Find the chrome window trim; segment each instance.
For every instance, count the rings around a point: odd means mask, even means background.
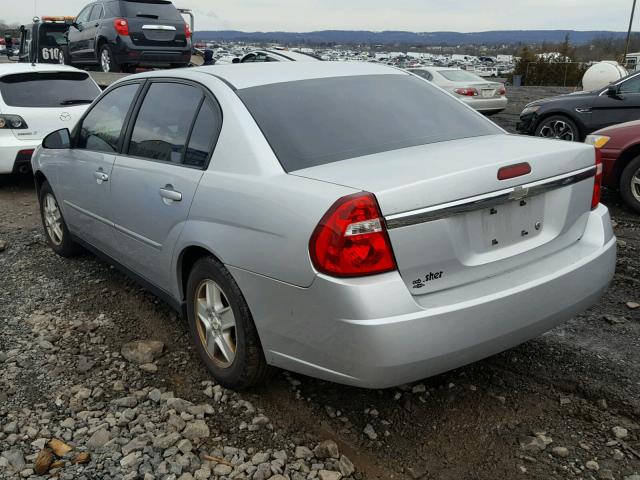
[[[529,197],[542,194],[549,191],[571,185],[595,176],[596,166],[595,165],[578,170],[541,180],[480,195],[461,199],[446,203],[391,215],[385,217],[386,224],[388,229],[398,228],[433,221],[450,217],[470,211],[488,208]]]

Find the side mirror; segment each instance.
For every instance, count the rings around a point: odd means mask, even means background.
[[[64,128],[51,133],[45,137],[42,144],[43,148],[48,149],[67,149],[71,148],[71,138],[69,130],[66,128]]]
[[[620,85],[609,85],[607,88],[607,95],[611,97],[618,97],[620,93]]]

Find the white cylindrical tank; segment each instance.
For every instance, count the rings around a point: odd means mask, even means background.
[[[628,75],[627,70],[616,62],[614,61],[602,61],[590,67],[583,76],[582,83],[584,91],[588,91],[597,90]]]

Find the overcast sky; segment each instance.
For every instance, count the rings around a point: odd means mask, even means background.
[[[196,30],[214,30],[229,29],[249,31],[304,31],[334,29],[432,31],[458,31],[463,32],[493,30],[539,29],[609,30],[626,31],[632,0],[385,0],[173,0],[176,7],[191,8],[196,12]],[[28,22],[35,12],[39,15],[76,15],[87,0],[1,0],[0,20],[22,23]]]

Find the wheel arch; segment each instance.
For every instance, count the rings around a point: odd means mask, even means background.
[[[34,177],[36,189],[36,193],[39,199],[41,188],[44,182],[49,180],[47,178],[41,170],[36,170],[36,172],[34,172]]]
[[[616,188],[619,189],[622,174],[627,165],[633,160],[640,155],[640,142],[639,142],[625,148],[619,156],[617,161],[615,163],[613,173],[613,177],[615,181]]]
[[[534,135],[537,129],[542,122],[548,118],[554,116],[562,116],[567,118],[571,120],[576,126],[578,130],[579,137],[579,141],[584,141],[586,135],[585,131],[586,131],[585,127],[581,121],[580,121],[574,116],[569,112],[565,110],[551,110],[553,111],[546,112],[536,117],[535,125],[533,126],[532,131]]]
[[[219,257],[209,249],[200,245],[191,245],[184,248],[179,254],[176,265],[178,284],[180,299],[182,302],[186,301],[186,289],[190,273],[194,265],[200,258],[211,257],[222,263]]]

